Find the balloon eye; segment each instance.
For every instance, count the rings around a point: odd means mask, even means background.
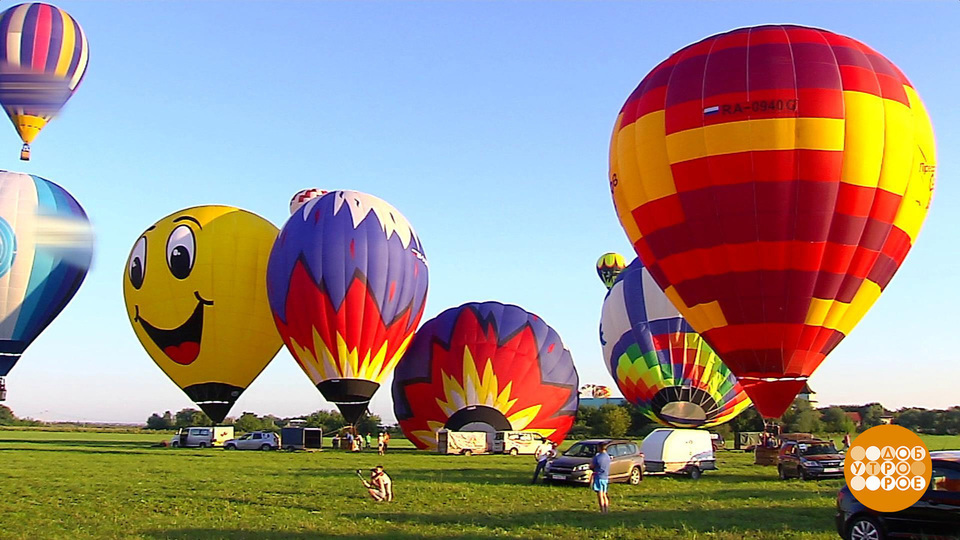
[[[128,266],[128,273],[130,281],[135,289],[139,289],[142,287],[145,275],[145,263],[146,241],[146,237],[141,237],[135,245],[131,254]]]
[[[182,225],[175,228],[170,235],[168,239],[166,253],[168,266],[172,274],[179,279],[185,279],[190,273],[194,264],[195,248],[195,238],[192,229],[186,225]]]

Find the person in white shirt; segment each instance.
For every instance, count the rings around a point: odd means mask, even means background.
[[[536,459],[537,463],[533,478],[531,483],[536,484],[539,475],[544,469],[549,460],[554,459],[557,455],[557,444],[554,442],[549,442],[538,447],[534,455]]]

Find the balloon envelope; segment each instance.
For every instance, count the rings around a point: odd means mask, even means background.
[[[136,241],[128,259],[123,279],[124,300],[128,317],[139,340],[154,362],[215,422],[222,422],[235,402],[278,352],[282,343],[273,323],[266,295],[266,263],[278,230],[273,224],[255,214],[230,206],[209,205],[184,209],[163,218],[147,229]]]
[[[0,101],[24,143],[30,143],[39,132],[67,101],[80,83],[86,71],[89,54],[87,39],[79,24],[65,11],[46,3],[26,3],[11,7],[0,14]]]
[[[72,298],[84,280],[92,259],[92,234],[86,214],[77,201],[59,185],[37,176],[0,170],[0,322],[0,377],[7,375],[24,351],[53,320]]]
[[[612,287],[615,280],[618,275],[626,266],[626,262],[623,256],[618,253],[608,252],[601,256],[597,261],[596,268],[598,275],[608,290]]]
[[[394,368],[407,347],[422,316],[428,287],[428,269],[420,241],[408,221],[393,207],[377,197],[354,191],[335,191],[309,200],[291,216],[280,232],[270,256],[268,271],[268,292],[274,319],[287,348],[324,397],[336,405],[350,424],[356,423],[365,411],[372,396]]]
[[[750,402],[740,384],[707,343],[693,330],[654,282],[639,260],[635,259],[620,275],[604,300],[600,328],[600,337],[606,366],[626,399],[639,407],[648,418],[665,425],[679,428],[710,427],[729,421],[749,406]]]
[[[575,421],[578,404],[578,377],[569,351],[565,349],[559,335],[541,319],[517,306],[487,302],[466,304],[445,311],[422,326],[397,368],[393,385],[394,412],[404,433],[419,449],[437,448],[437,432],[444,428],[456,431],[489,431],[531,430],[560,443]]]
[[[779,417],[827,354],[852,330],[888,284],[915,240],[931,200],[936,162],[932,128],[924,106],[910,82],[890,61],[860,42],[828,31],[796,26],[779,25],[739,29],[711,37],[680,50],[651,71],[629,97],[616,120],[611,145],[610,186],[618,216],[639,257],[673,303],[738,377],[762,415]]]

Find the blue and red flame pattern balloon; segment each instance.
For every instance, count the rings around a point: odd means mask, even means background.
[[[399,365],[393,383],[394,410],[402,431],[419,449],[437,449],[437,432],[443,428],[458,431],[499,431],[522,430],[535,431],[555,442],[561,442],[574,423],[578,406],[578,376],[569,351],[565,349],[559,335],[539,317],[517,306],[492,302],[470,303],[448,309],[422,326]]]
[[[277,327],[289,351],[327,400],[337,404],[349,423],[355,423],[365,411],[371,397],[394,368],[406,349],[422,316],[428,287],[428,268],[419,239],[407,220],[393,207],[381,199],[364,193],[343,190],[331,192],[309,200],[293,214],[280,232],[270,256],[267,272],[268,296]]]

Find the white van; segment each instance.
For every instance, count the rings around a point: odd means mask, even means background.
[[[460,454],[469,456],[475,454],[483,454],[489,452],[491,446],[488,440],[489,433],[483,431],[477,432],[467,432],[451,431],[443,429],[438,432],[438,453],[445,454]]]
[[[198,427],[180,428],[170,441],[170,446],[175,447],[193,447],[204,448],[223,445],[225,441],[230,440],[234,438],[234,431],[233,426],[218,426],[214,427]]]
[[[532,431],[497,431],[494,436],[492,448],[492,452],[496,454],[507,453],[511,455],[517,455],[521,454],[532,455],[536,453],[538,448],[550,443],[539,433]]]
[[[695,479],[699,478],[702,471],[709,470],[716,470],[716,465],[712,441],[709,432],[704,430],[688,429],[661,428],[653,431],[645,438],[642,444],[642,451],[645,461],[647,474],[660,474],[673,473],[686,474]]]

